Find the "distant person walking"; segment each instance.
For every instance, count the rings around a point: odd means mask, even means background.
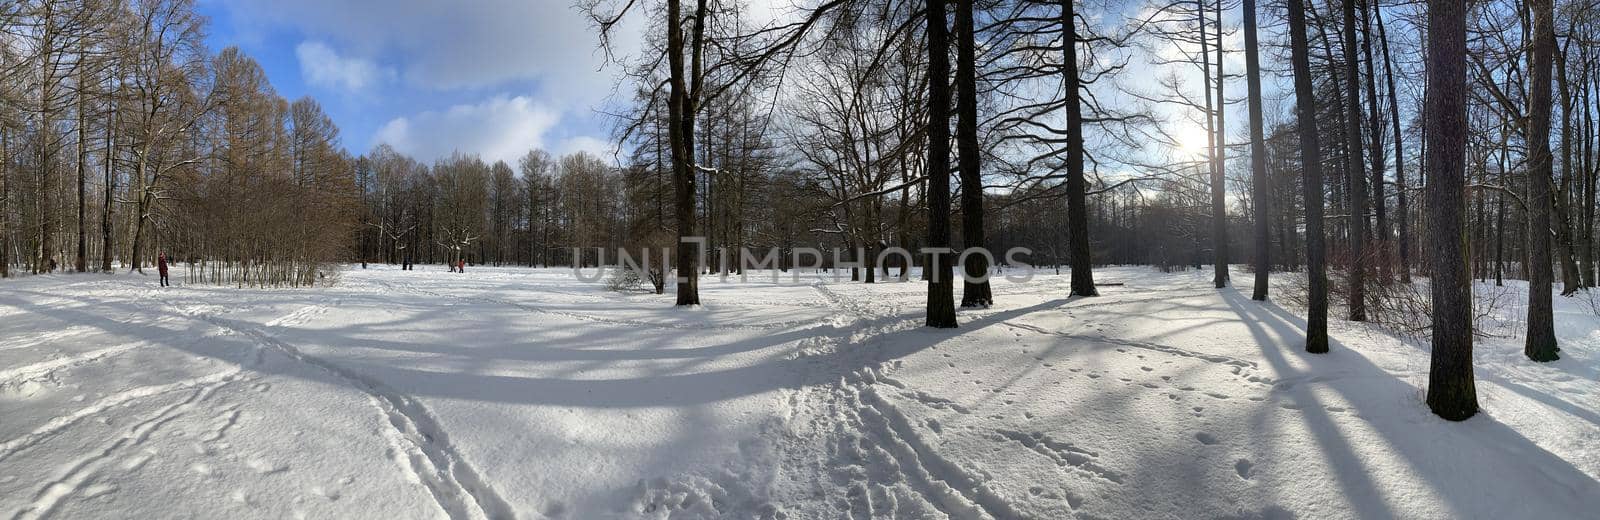
[[[167,255],[163,252],[158,255],[157,266],[161,288],[170,286],[169,279],[169,269]]]
[[[466,263],[464,259],[461,259],[457,261],[456,273],[464,273],[464,268]]]

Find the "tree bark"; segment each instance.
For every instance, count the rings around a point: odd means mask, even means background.
[[[1529,207],[1529,266],[1529,297],[1525,354],[1534,361],[1552,361],[1559,358],[1557,342],[1554,332],[1552,290],[1553,279],[1552,266],[1552,161],[1549,143],[1551,120],[1551,89],[1553,50],[1553,10],[1551,0],[1529,0],[1528,5],[1532,12],[1533,33],[1531,42],[1527,140],[1530,151],[1526,201]]]
[[[1345,139],[1348,156],[1345,162],[1345,174],[1349,181],[1350,217],[1350,263],[1348,267],[1348,316],[1350,321],[1365,321],[1367,317],[1365,297],[1365,268],[1368,263],[1364,245],[1368,233],[1367,222],[1368,207],[1366,179],[1363,170],[1361,143],[1362,130],[1361,115],[1360,81],[1356,43],[1358,37],[1356,22],[1356,0],[1342,0],[1344,33],[1343,42],[1345,93]]]
[[[1389,261],[1390,229],[1388,221],[1385,190],[1386,162],[1383,140],[1384,130],[1378,104],[1379,93],[1377,88],[1372,46],[1374,36],[1371,30],[1371,11],[1376,9],[1374,1],[1366,0],[1367,8],[1362,10],[1361,16],[1362,50],[1367,94],[1369,153],[1372,172],[1370,180],[1371,203],[1375,216],[1375,227],[1376,249],[1373,253],[1379,284],[1389,284]]]
[[[1427,250],[1432,271],[1433,324],[1431,361],[1426,402],[1432,412],[1447,420],[1460,421],[1475,415],[1478,409],[1472,365],[1473,325],[1471,276],[1468,264],[1464,168],[1468,128],[1466,114],[1466,5],[1456,0],[1430,0],[1428,12],[1427,81],[1430,86],[1425,97],[1425,122],[1433,130],[1427,134],[1427,162],[1429,180],[1426,190],[1428,213]]]
[[[76,166],[77,180],[77,213],[76,217],[77,235],[75,266],[77,272],[82,273],[87,271],[87,252],[86,209],[88,203],[86,189],[88,146],[86,123],[88,119],[85,114],[86,104],[85,99],[87,91],[83,64],[79,62],[80,71],[76,103],[77,109],[77,132],[78,154]]]
[[[1061,22],[1063,26],[1063,87],[1065,98],[1067,145],[1066,163],[1067,169],[1067,216],[1069,231],[1069,259],[1071,267],[1070,294],[1085,297],[1097,296],[1092,269],[1092,252],[1090,243],[1086,194],[1087,182],[1085,178],[1080,83],[1076,45],[1077,41],[1074,0],[1061,0]]]
[[[11,173],[11,160],[9,144],[9,128],[5,126],[0,126],[0,278],[9,278],[11,261],[10,254],[12,246],[11,241],[11,223],[10,200],[11,186],[9,180]]]
[[[112,273],[112,261],[114,252],[113,243],[113,202],[116,189],[114,162],[115,162],[115,139],[114,135],[116,111],[114,107],[109,110],[105,136],[104,167],[105,190],[101,223],[102,245],[101,272]]]
[[[1298,131],[1300,136],[1305,212],[1308,285],[1308,309],[1306,351],[1312,353],[1328,353],[1326,256],[1323,225],[1323,181],[1318,130],[1316,120],[1316,103],[1309,63],[1309,53],[1306,29],[1304,0],[1287,0],[1292,63],[1296,98]]]
[[[948,251],[950,245],[949,156],[950,151],[949,120],[950,98],[950,78],[945,7],[945,0],[926,0],[928,59],[929,117],[927,130],[928,140],[928,191],[929,230],[928,247],[932,249],[926,269],[930,271],[926,326],[938,328],[953,328],[957,326],[953,293],[953,276]]]
[[[1247,75],[1248,103],[1250,127],[1252,184],[1255,209],[1255,251],[1254,260],[1255,278],[1252,300],[1265,301],[1269,294],[1270,248],[1269,226],[1270,214],[1270,183],[1267,172],[1267,154],[1264,139],[1256,12],[1255,0],[1242,0]]]
[[[1411,283],[1410,269],[1410,239],[1407,184],[1404,164],[1405,160],[1398,97],[1391,56],[1383,19],[1382,9],[1375,5],[1374,10],[1384,63],[1384,72],[1386,77],[1395,152],[1398,237],[1399,276],[1402,283]]]
[[[958,113],[957,132],[958,157],[962,190],[961,201],[963,225],[963,250],[982,249],[986,247],[983,205],[983,184],[978,136],[975,41],[972,0],[958,0],[955,15],[955,27],[958,43],[956,73],[957,109]],[[989,268],[987,257],[981,254],[968,254],[963,266],[964,276],[962,307],[988,307],[993,304],[993,298],[987,274]]]
[[[1229,264],[1230,266],[1228,227],[1226,199],[1226,176],[1225,172],[1227,149],[1225,124],[1226,101],[1224,88],[1225,82],[1222,13],[1222,1],[1218,0],[1215,7],[1217,29],[1215,33],[1217,58],[1216,99],[1216,130],[1214,134],[1216,141],[1211,185],[1215,257],[1214,266],[1214,284],[1216,288],[1226,287],[1230,281]]]
[[[694,99],[685,79],[684,48],[680,0],[667,0],[667,48],[670,73],[669,129],[671,146],[676,206],[676,219],[679,242],[676,247],[677,291],[676,306],[698,305],[698,251],[687,246],[684,238],[695,237],[695,178],[697,174],[694,169]],[[695,47],[703,35],[704,0],[701,0],[695,16]],[[698,52],[694,60],[698,69]]]

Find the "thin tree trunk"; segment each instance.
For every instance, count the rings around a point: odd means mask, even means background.
[[[1227,147],[1225,125],[1226,101],[1225,93],[1224,52],[1222,13],[1222,1],[1218,0],[1215,5],[1216,29],[1215,33],[1217,58],[1216,103],[1216,131],[1214,135],[1216,140],[1212,186],[1213,229],[1216,257],[1214,268],[1214,285],[1218,288],[1226,287],[1230,281],[1229,267],[1230,263],[1226,193],[1226,165]]]
[[[1559,358],[1553,320],[1551,244],[1552,222],[1552,170],[1549,134],[1551,123],[1551,95],[1552,63],[1554,51],[1553,12],[1551,0],[1529,0],[1533,28],[1530,57],[1530,74],[1527,141],[1530,151],[1526,201],[1529,206],[1529,298],[1525,354],[1534,361],[1552,361]]]
[[[1092,253],[1089,232],[1084,163],[1080,82],[1078,66],[1075,6],[1072,0],[1061,0],[1061,22],[1063,26],[1063,74],[1064,108],[1066,112],[1067,151],[1066,155],[1067,177],[1067,222],[1069,230],[1070,294],[1085,297],[1097,296],[1093,275]]]
[[[1287,0],[1292,61],[1296,98],[1298,131],[1300,137],[1305,211],[1308,284],[1308,309],[1306,351],[1312,353],[1326,353],[1329,349],[1327,329],[1327,301],[1326,254],[1323,232],[1323,181],[1318,130],[1316,120],[1316,103],[1309,63],[1309,53],[1306,29],[1304,0]]]
[[[1379,92],[1377,88],[1372,46],[1373,42],[1370,11],[1376,9],[1375,2],[1367,0],[1367,8],[1361,12],[1362,56],[1364,63],[1367,95],[1369,147],[1371,170],[1371,201],[1375,216],[1376,250],[1373,255],[1376,263],[1378,281],[1382,284],[1389,284],[1389,254],[1390,230],[1388,222],[1385,191],[1386,165],[1383,140],[1384,130],[1378,104]]]
[[[1267,172],[1267,154],[1264,139],[1255,0],[1243,0],[1243,16],[1247,73],[1248,105],[1250,125],[1252,183],[1255,209],[1255,278],[1252,300],[1263,301],[1267,300],[1269,289],[1270,253],[1269,221],[1270,217],[1270,183]]]
[[[77,132],[78,154],[76,167],[77,175],[77,248],[75,262],[75,268],[77,272],[82,273],[87,271],[87,251],[86,210],[88,203],[86,190],[87,164],[88,153],[85,108],[86,87],[84,79],[85,75],[82,70],[83,64],[79,63],[80,70],[77,100]]]
[[[1563,277],[1563,288],[1562,295],[1570,295],[1576,293],[1582,285],[1576,258],[1571,202],[1573,170],[1573,161],[1571,135],[1572,131],[1571,126],[1572,96],[1567,78],[1567,66],[1564,49],[1557,49],[1552,32],[1552,45],[1556,70],[1554,74],[1558,86],[1562,112],[1560,143],[1562,163],[1561,189],[1556,192],[1556,202],[1559,251]]]
[[[101,222],[102,244],[101,272],[112,273],[112,261],[114,252],[113,243],[113,202],[116,188],[114,164],[115,160],[115,108],[111,108],[108,112],[108,117],[105,138],[105,152],[104,177],[105,183],[104,204]]]
[[[1365,175],[1362,170],[1360,88],[1358,57],[1356,50],[1357,29],[1356,22],[1356,0],[1343,0],[1343,23],[1345,31],[1343,42],[1345,93],[1345,140],[1348,157],[1345,163],[1345,172],[1350,184],[1348,196],[1350,200],[1350,261],[1348,277],[1348,311],[1350,321],[1365,321],[1367,317],[1365,297],[1365,269],[1367,262],[1364,242],[1367,236],[1367,191]]]
[[[11,189],[9,180],[11,173],[11,161],[9,143],[9,128],[5,126],[0,126],[0,278],[9,278],[11,259],[10,255],[12,247],[11,238],[11,214],[9,206]]]
[[[1384,72],[1386,77],[1395,153],[1398,233],[1398,249],[1400,281],[1407,284],[1411,283],[1410,268],[1410,239],[1407,184],[1404,165],[1405,159],[1398,96],[1390,51],[1385,29],[1381,7],[1375,5],[1374,10],[1384,63]]]

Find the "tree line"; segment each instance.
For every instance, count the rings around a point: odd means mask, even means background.
[[[357,219],[353,161],[340,147],[337,127],[313,99],[289,101],[276,94],[258,63],[233,47],[213,53],[202,43],[206,23],[191,0],[24,0],[0,5],[0,30],[7,42],[0,50],[0,273],[111,270],[120,265],[139,270],[163,253],[192,267],[187,275],[197,280],[256,285],[310,285],[327,274],[326,263],[344,258]]]

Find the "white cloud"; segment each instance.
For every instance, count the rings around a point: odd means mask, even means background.
[[[322,87],[358,91],[375,84],[386,72],[371,61],[352,57],[340,56],[334,49],[321,42],[307,41],[299,44],[295,50],[302,76],[308,84]]]
[[[614,66],[601,71],[605,58],[597,48],[598,39],[588,20],[567,1],[543,0],[476,0],[469,2],[426,0],[214,0],[230,7],[234,23],[269,24],[292,27],[314,40],[329,42],[357,56],[395,56],[395,75],[414,86],[429,89],[492,88],[516,81],[538,81],[542,98],[556,105],[594,105],[609,96],[618,73]],[[302,44],[303,49],[321,60],[302,59],[308,78],[319,77],[337,84],[360,83],[378,70],[360,65],[351,70],[322,63],[346,63],[325,44]],[[636,53],[641,39],[638,29],[644,10],[640,9],[616,35],[616,49],[622,53]]]
[[[446,157],[455,152],[476,154],[488,162],[503,160],[512,164],[530,149],[545,147],[545,134],[560,121],[560,113],[523,96],[514,97],[498,96],[477,104],[456,105],[444,111],[427,111],[413,116],[396,118],[383,125],[376,133],[375,142],[389,144],[399,151],[425,161]]]
[[[538,82],[541,99],[558,106],[592,107],[606,100],[620,76],[618,67],[606,66],[593,23],[568,0],[479,0],[465,1],[409,0],[210,0],[227,6],[233,14],[229,18],[246,30],[269,24],[291,27],[315,40],[326,41],[356,55],[396,57],[393,75],[425,89],[491,88],[518,81]],[[641,1],[613,34],[613,50],[623,57],[640,53],[647,17],[657,15]],[[793,0],[752,0],[751,11],[756,24],[794,15]],[[616,0],[607,4],[614,7],[630,3]],[[338,81],[353,77],[330,73]]]
[[[612,162],[618,149],[617,143],[613,141],[589,136],[578,136],[563,140],[555,149],[556,153],[567,154],[581,151],[586,152],[606,162]]]

